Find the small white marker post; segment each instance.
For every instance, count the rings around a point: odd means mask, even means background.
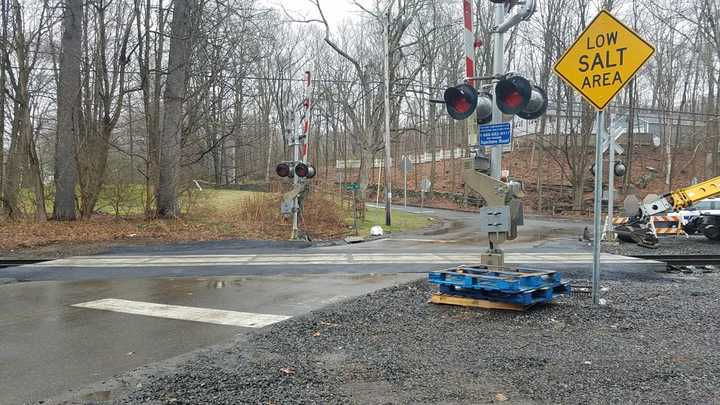
[[[401,169],[403,173],[403,186],[404,204],[404,208],[407,208],[407,181],[408,161],[408,157],[404,154],[401,159]]]

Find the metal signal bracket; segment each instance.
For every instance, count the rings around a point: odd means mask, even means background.
[[[523,3],[514,1],[506,2],[506,8],[508,11],[516,4],[520,4],[521,6],[519,10],[514,14],[508,17],[500,24],[492,28],[490,32],[497,33],[504,33],[519,23],[528,20],[536,10],[536,0],[526,0],[522,2]]]

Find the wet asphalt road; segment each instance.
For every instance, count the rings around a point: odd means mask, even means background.
[[[337,244],[254,241],[228,241],[191,243],[168,246],[132,246],[112,249],[104,254],[87,258],[81,263],[65,260],[44,264],[0,269],[0,277],[25,281],[117,279],[156,277],[212,277],[216,276],[349,273],[396,273],[400,272],[421,273],[458,264],[479,262],[479,257],[487,248],[487,236],[479,232],[478,214],[425,208],[422,214],[440,219],[441,224],[429,230],[385,236],[381,239],[358,244]],[[508,253],[530,253],[534,254],[555,253],[591,255],[591,246],[578,242],[578,237],[587,223],[582,221],[535,218],[527,218],[518,238],[501,246]],[[569,268],[563,259],[525,261],[520,257],[511,264],[551,269],[561,269],[576,278],[590,277],[590,262],[575,263]],[[609,277],[625,277],[626,273],[645,272],[644,266],[636,268],[608,262]],[[373,260],[354,260],[354,255],[369,258],[368,254],[380,256]],[[445,259],[426,260],[422,255],[442,255]],[[382,256],[395,256],[406,256],[396,260],[385,260]],[[99,259],[107,259],[113,263],[99,264]],[[407,208],[412,212],[421,211],[416,208]],[[274,263],[263,258],[276,258]],[[248,259],[247,264],[239,259]]]
[[[0,404],[15,404],[36,401],[148,364],[229,339],[239,334],[251,333],[253,329],[249,328],[70,307],[75,304],[101,299],[113,298],[137,301],[278,315],[298,316],[331,303],[418,278],[414,275],[342,275],[322,276],[295,276],[196,278],[165,278],[22,283],[0,286],[0,382]]]
[[[138,367],[251,332],[247,328],[70,307],[75,304],[101,299],[116,298],[135,301],[278,315],[298,316],[337,301],[424,276],[425,272],[467,262],[479,262],[479,256],[486,248],[487,238],[479,232],[477,214],[432,209],[423,213],[441,219],[442,225],[421,232],[392,235],[387,238],[354,245],[311,245],[300,243],[252,241],[225,241],[164,246],[116,248],[102,255],[0,270],[0,277],[28,281],[0,286],[0,380],[4,382],[0,395],[0,405],[34,401]],[[527,219],[519,238],[503,245],[510,257],[534,267],[559,268],[576,278],[589,278],[589,247],[578,242],[577,238],[586,224],[578,221]],[[607,277],[652,277],[657,265],[607,260]],[[572,262],[554,254],[583,254],[585,258]],[[548,255],[537,259],[528,255]]]

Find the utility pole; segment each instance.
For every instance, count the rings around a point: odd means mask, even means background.
[[[389,59],[390,55],[389,46],[389,21],[390,17],[389,8],[385,15],[384,34],[384,60],[385,82],[385,132],[384,136],[385,150],[385,222],[386,226],[391,226],[391,200],[392,196],[391,187],[391,165],[390,134],[390,96]]]
[[[499,30],[495,30],[492,35],[494,36],[493,51],[493,76],[498,76],[504,74],[504,32]],[[498,179],[501,177],[503,145],[491,146],[491,177]],[[497,27],[503,24],[505,20],[505,3],[494,3],[494,25]],[[492,117],[492,124],[498,124],[502,123],[502,114],[496,102],[493,102]],[[499,81],[496,79],[495,84]],[[498,94],[495,90],[493,93]]]

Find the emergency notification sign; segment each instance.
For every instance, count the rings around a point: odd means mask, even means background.
[[[655,52],[654,47],[645,41],[637,34],[603,9],[585,29],[575,42],[558,61],[554,68],[555,72],[582,95],[599,110],[604,110],[607,105],[614,97]]]

